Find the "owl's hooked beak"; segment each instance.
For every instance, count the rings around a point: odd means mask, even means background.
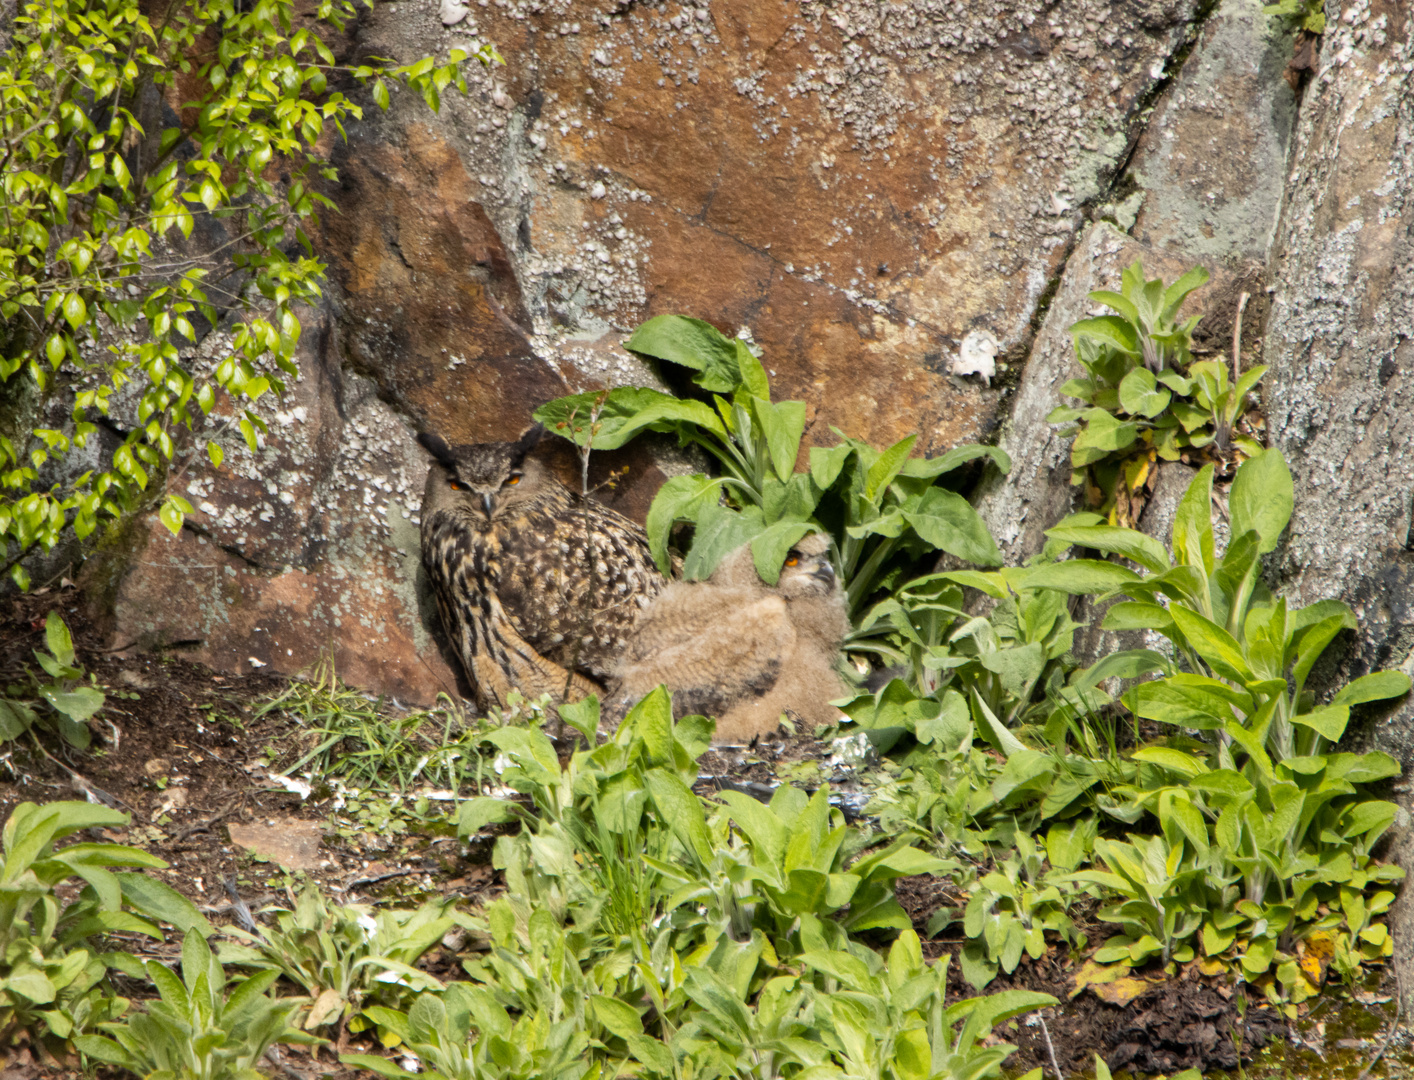
[[[482,494],[483,505],[488,519],[493,516],[494,504],[494,494],[490,492],[486,492]]]
[[[811,570],[811,575],[823,583],[828,586],[833,586],[836,580],[836,575],[832,564],[826,559],[821,559],[815,569]]]

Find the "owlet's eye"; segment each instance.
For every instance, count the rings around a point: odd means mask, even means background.
[[[455,481],[449,481],[449,485],[453,491],[460,491],[465,490],[463,485],[458,483]]]
[[[786,559],[784,565],[787,567],[795,567],[799,562],[799,558],[793,555]]]
[[[519,483],[521,478],[521,474],[513,474],[505,481],[504,486],[513,486]]]

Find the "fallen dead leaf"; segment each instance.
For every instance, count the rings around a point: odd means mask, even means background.
[[[1299,942],[1297,948],[1300,968],[1309,982],[1318,988],[1324,983],[1329,965],[1334,954],[1335,944],[1334,935],[1325,931],[1318,931]]]
[[[1108,983],[1094,984],[1090,987],[1096,995],[1106,1002],[1120,1006],[1126,1005],[1162,980],[1152,980],[1136,977],[1121,977]]]
[[[314,870],[320,863],[319,850],[323,830],[319,822],[290,818],[282,820],[272,820],[272,824],[229,824],[228,829],[233,843],[288,870]]]
[[[1152,976],[1134,976],[1128,963],[1100,964],[1088,959],[1075,974],[1075,988],[1070,995],[1072,999],[1088,987],[1103,1000],[1122,1007],[1152,987],[1167,980],[1163,973]]]
[[[303,1026],[305,1030],[312,1030],[335,1019],[343,1007],[344,1001],[339,992],[335,989],[330,988],[323,991],[312,1003]]]

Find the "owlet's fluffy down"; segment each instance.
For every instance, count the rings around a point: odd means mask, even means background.
[[[850,627],[840,586],[828,556],[829,538],[816,532],[804,538],[787,554],[777,586],[767,586],[756,572],[749,544],[730,554],[706,582],[675,582],[662,591],[644,612],[617,669],[606,704],[606,717],[616,719],[661,682],[672,692],[674,716],[701,714],[717,718],[714,743],[742,744],[776,729],[784,713],[808,726],[832,722],[839,712],[827,703],[847,692],[836,668],[840,646]]]

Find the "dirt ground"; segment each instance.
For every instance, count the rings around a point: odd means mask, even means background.
[[[173,654],[99,651],[72,588],[0,601],[0,678],[12,684],[44,646],[44,615],[57,608],[73,630],[79,661],[104,687],[109,703],[94,724],[95,744],[83,754],[46,739],[44,754],[21,742],[0,746],[0,818],[20,802],[96,797],[132,815],[129,828],[104,832],[104,839],[142,846],[171,864],[159,876],[192,899],[217,926],[233,922],[226,881],[252,910],[283,899],[288,878],[281,866],[254,856],[236,840],[261,827],[308,841],[309,876],[340,902],[378,902],[441,893],[474,904],[494,895],[498,886],[486,845],[467,849],[445,828],[430,836],[361,826],[338,808],[337,793],[317,789],[304,798],[269,772],[301,752],[310,739],[293,718],[276,710],[259,716],[260,706],[288,684],[272,675],[222,676]],[[1395,1011],[1392,976],[1385,973],[1356,993],[1332,987],[1293,1024],[1254,1001],[1241,1012],[1242,991],[1190,969],[1153,986],[1124,1007],[1107,1003],[1088,990],[1073,997],[1073,969],[1053,952],[997,979],[987,991],[1022,988],[1051,993],[1061,1004],[1007,1025],[998,1035],[1020,1049],[1008,1062],[1009,1075],[1042,1066],[1046,1076],[1092,1076],[1097,1052],[1118,1075],[1170,1074],[1194,1066],[1208,1073],[1244,1068],[1247,1076],[1355,1077],[1384,1048],[1369,1076],[1414,1076],[1414,1057],[1402,1030],[1386,1043]],[[809,787],[829,778],[837,803],[854,819],[868,795],[832,777],[828,745],[806,737],[788,737],[752,753],[710,752],[702,758],[701,794],[728,786],[764,797],[783,779]],[[913,878],[899,882],[898,897],[924,938],[929,917],[940,907],[961,904],[941,879]],[[287,1047],[285,1069],[298,1080],[343,1073],[327,1051],[317,1059]],[[24,1049],[0,1050],[0,1080],[17,1080],[37,1074]],[[434,972],[455,977],[455,956],[436,948],[424,961]],[[959,951],[955,927],[925,945],[931,957]],[[174,960],[179,942],[156,947],[133,938],[121,947]],[[949,987],[959,998],[975,995],[953,959]],[[1103,940],[1107,930],[1099,923],[1085,927],[1092,941]],[[123,993],[141,998],[142,985],[123,985]]]

